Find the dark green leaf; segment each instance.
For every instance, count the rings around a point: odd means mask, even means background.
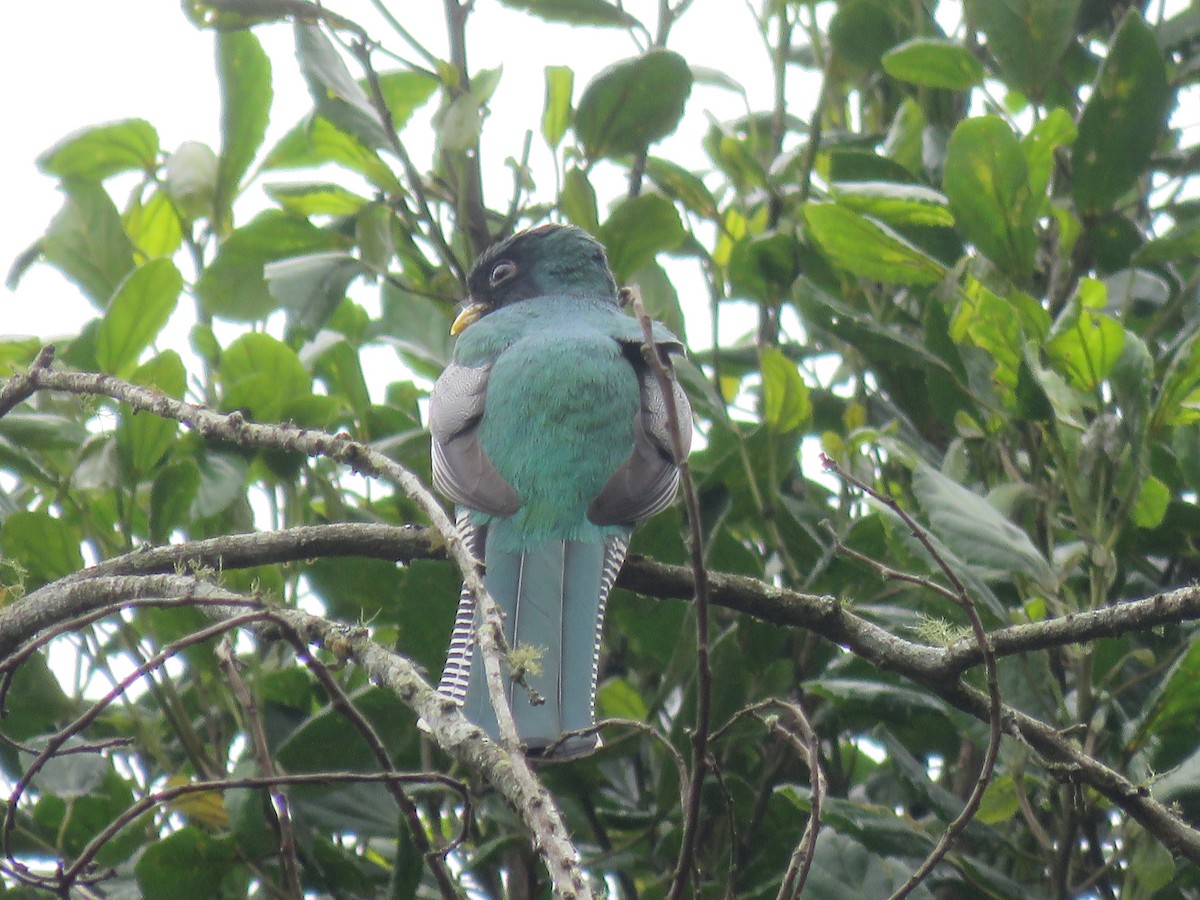
[[[46,235],[43,247],[46,258],[79,286],[96,307],[102,309],[106,307],[117,287],[134,266],[132,245],[124,231],[116,208],[102,186],[97,182],[72,180],[65,183],[67,201],[52,222]]]
[[[141,119],[128,119],[82,130],[64,139],[41,155],[37,161],[39,168],[47,174],[64,179],[75,178],[98,181],[120,172],[135,170],[151,172],[156,168],[159,149],[157,132],[149,122]]]
[[[626,200],[617,207],[601,227],[597,237],[607,246],[610,265],[619,283],[623,283],[635,271],[654,261],[658,253],[676,249],[686,236],[679,215],[672,202],[660,194],[648,193]]]
[[[983,67],[967,48],[956,42],[944,39],[918,37],[910,39],[885,54],[882,58],[883,69],[893,77],[916,85],[954,90],[966,90],[981,83],[983,79]]]
[[[359,141],[366,147],[373,149],[390,146],[390,138],[386,127],[364,90],[351,75],[336,47],[318,26],[297,22],[295,26],[295,39],[302,72],[319,115]]]
[[[119,287],[101,321],[97,334],[96,356],[102,371],[124,378],[136,366],[139,355],[158,335],[175,309],[183,283],[181,274],[170,259],[160,258],[151,261],[134,271]]]
[[[263,274],[265,264],[283,258],[337,249],[343,242],[335,235],[317,228],[306,221],[273,210],[262,213],[248,224],[237,229],[223,242],[215,259],[202,273],[196,284],[196,291],[203,306],[211,314],[235,321],[249,322],[262,318],[278,306],[270,293]]]
[[[629,284],[636,286],[640,290],[644,306],[649,316],[654,320],[663,324],[674,334],[686,343],[686,324],[677,293],[662,266],[653,261],[630,275]]]
[[[157,543],[166,543],[174,530],[190,523],[190,514],[200,486],[200,474],[198,466],[191,459],[164,466],[155,477],[150,496],[149,523],[151,540]]]
[[[803,211],[812,234],[832,261],[856,275],[880,281],[914,285],[938,283],[945,274],[944,266],[884,225],[833,203],[809,203]]]
[[[575,118],[575,130],[590,158],[612,157],[640,151],[673,131],[682,117],[685,103],[691,89],[692,77],[686,61],[676,53],[666,50],[653,50],[644,55],[620,62],[603,71],[588,85],[580,99]]]
[[[1150,156],[1161,138],[1172,96],[1164,62],[1152,31],[1135,8],[1129,10],[1114,38],[1097,82],[1080,118],[1079,133],[1074,146],[1072,180],[1074,198],[1081,212],[1087,215],[1098,215],[1112,207],[1143,173]]]
[[[288,258],[267,264],[263,273],[271,295],[288,314],[290,324],[311,335],[319,331],[342,300],[350,283],[366,270],[361,262],[352,255],[341,252],[328,252]]]
[[[1057,71],[1060,59],[1075,35],[1075,21],[1081,0],[968,0],[968,8],[975,23],[986,34],[988,51],[995,57],[1006,80],[1029,96],[1040,98],[1047,84]]]
[[[31,588],[75,572],[83,566],[80,548],[81,536],[76,528],[44,511],[19,510],[6,517],[0,527],[0,543],[6,556],[17,559],[28,573]]]
[[[904,35],[892,5],[884,0],[851,0],[839,4],[829,27],[829,38],[837,58],[863,69],[874,70],[879,69],[881,56],[903,39]]]
[[[788,295],[799,272],[799,246],[792,233],[776,231],[764,234],[744,237],[733,246],[728,265],[730,285],[735,296],[743,296],[767,304],[777,303],[781,298]]]
[[[250,333],[238,338],[224,352],[218,372],[222,387],[222,409],[245,409],[258,421],[270,422],[279,420],[284,407],[289,401],[309,395],[311,387],[311,377],[293,350],[271,336],[260,333]]]
[[[237,852],[229,839],[206,834],[192,826],[186,826],[161,840],[148,846],[135,865],[137,880],[145,900],[177,900],[181,897],[187,897],[191,900],[205,900],[222,896],[221,883],[233,866],[237,864]]]
[[[453,343],[449,333],[451,318],[449,305],[437,303],[429,298],[410,293],[387,281],[383,287],[384,314],[379,327],[379,337],[385,342],[392,344],[408,364],[429,377],[437,377],[449,361]]]
[[[178,425],[174,420],[159,417],[147,412],[136,413],[123,403],[120,407],[121,420],[116,432],[117,448],[127,469],[138,479],[152,470],[175,441]],[[182,361],[176,351],[165,351],[137,369],[129,378],[133,383],[157,389],[166,395],[178,399],[182,398],[186,385],[186,372]]]
[[[215,218],[223,232],[230,219],[232,203],[238,192],[241,180],[252,163],[265,135],[273,96],[271,62],[252,31],[219,32],[216,39],[218,77],[222,96],[222,145],[216,183]]]
[[[573,71],[567,66],[546,66],[545,71],[546,90],[544,110],[541,122],[542,134],[551,148],[557,148],[570,124],[573,83]]]
[[[647,158],[646,170],[648,175],[663,192],[672,197],[694,214],[714,221],[718,220],[720,215],[714,198],[700,177],[670,161],[654,157]]]
[[[502,5],[527,12],[548,21],[582,25],[625,27],[637,24],[637,20],[616,5],[604,0],[500,0]]]
[[[944,172],[944,186],[954,215],[964,235],[1005,273],[1016,280],[1024,280],[1032,271],[1037,242],[1035,226],[1039,206],[1031,196],[1026,158],[1016,137],[1006,123],[997,117],[987,116],[961,122],[950,138]]]
[[[1012,523],[984,498],[927,466],[920,464],[913,473],[913,490],[929,518],[930,530],[957,556],[965,562],[984,569],[1026,575],[1047,586],[1054,583],[1049,565],[1025,532]]]
[[[569,222],[593,234],[599,230],[598,210],[595,192],[584,171],[575,167],[567,170],[559,200],[559,206]]]

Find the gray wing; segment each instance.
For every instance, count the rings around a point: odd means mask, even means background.
[[[480,443],[479,427],[483,414],[490,367],[472,367],[450,364],[438,379],[431,394],[429,421],[432,442],[433,483],[436,489],[455,503],[498,516],[512,516],[521,505],[517,494],[497,471]]]
[[[588,518],[597,525],[632,524],[660,512],[673,502],[678,487],[679,475],[673,449],[665,399],[658,377],[644,362],[637,366],[641,399],[640,408],[633,421],[634,445],[629,456],[609,479],[588,508]],[[680,425],[684,457],[690,452],[692,429],[691,409],[686,395],[672,373],[671,388]]]

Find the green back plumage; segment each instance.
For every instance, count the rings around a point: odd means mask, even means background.
[[[548,538],[601,542],[615,528],[595,526],[587,520],[586,508],[630,450],[634,417],[640,405],[637,378],[612,333],[624,316],[615,305],[588,298],[567,296],[506,306],[487,316],[487,329],[471,327],[463,334],[456,350],[456,360],[467,365],[493,358],[481,434],[482,445],[498,471],[523,500],[517,515],[494,522],[488,537],[506,550],[518,551]],[[480,513],[479,522],[491,520]]]

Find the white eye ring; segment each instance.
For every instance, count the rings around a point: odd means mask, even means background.
[[[497,286],[517,275],[517,266],[513,263],[506,260],[498,263],[491,272],[489,278],[489,284],[493,287]]]

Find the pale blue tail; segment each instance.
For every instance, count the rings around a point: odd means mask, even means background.
[[[504,615],[504,634],[511,650],[532,650],[537,671],[526,671],[523,684],[513,680],[504,666],[505,686],[519,734],[528,749],[536,754],[556,744],[563,734],[593,725],[599,647],[605,603],[625,555],[627,538],[612,536],[604,543],[549,540],[521,553],[498,552],[487,545],[486,536],[477,532],[471,537],[484,542],[485,583]],[[450,653],[438,690],[462,703],[465,715],[495,739],[499,733],[486,685],[482,658],[473,636],[474,604],[465,592],[458,611]],[[598,742],[595,736],[567,740],[549,752],[559,759],[590,751]]]

